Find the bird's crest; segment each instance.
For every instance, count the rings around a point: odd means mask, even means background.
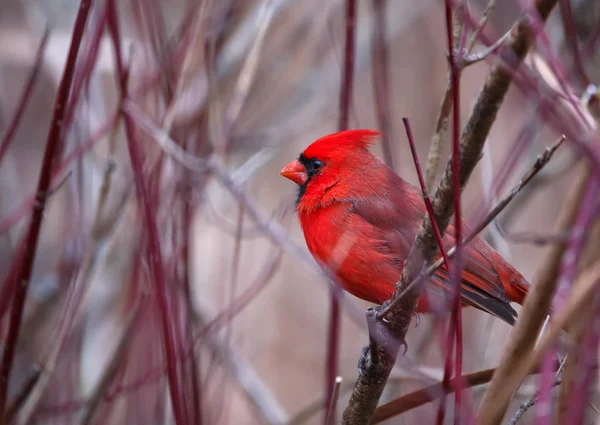
[[[376,139],[381,133],[377,131],[366,129],[356,129],[343,131],[327,135],[318,139],[305,149],[304,155],[309,158],[316,157],[340,149],[344,150],[348,149],[352,150],[357,149],[368,149],[369,146],[374,143]]]

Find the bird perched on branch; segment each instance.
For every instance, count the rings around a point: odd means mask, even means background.
[[[308,248],[312,255],[334,273],[345,290],[364,300],[379,304],[391,298],[406,258],[418,232],[426,211],[421,191],[404,180],[368,150],[380,132],[369,130],[348,130],[322,137],[311,144],[300,155],[281,170],[280,174],[296,183],[299,187],[296,208]],[[460,294],[462,303],[489,313],[513,325],[517,314],[509,302],[522,303],[528,291],[528,284],[524,277],[479,236],[464,247]],[[451,283],[447,267],[444,263],[428,280],[418,302],[417,312],[427,313],[435,309],[447,309]],[[446,251],[455,245],[454,224],[450,222],[443,240]]]

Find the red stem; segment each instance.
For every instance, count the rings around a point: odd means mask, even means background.
[[[442,236],[436,221],[431,200],[427,191],[420,163],[416,149],[412,132],[408,118],[403,118],[403,122],[405,127],[410,148],[413,158],[418,178],[427,212],[429,216],[440,252],[444,260],[445,264],[450,265],[449,258],[443,245],[443,241]],[[446,359],[446,368],[451,368],[451,363],[452,355],[454,338],[450,338],[444,345],[449,354]],[[443,388],[445,389],[449,388],[449,383],[445,383]],[[440,419],[439,415],[444,410],[440,410],[438,413],[438,420]],[[453,336],[450,332],[449,336]],[[443,400],[444,396],[440,399]]]
[[[45,50],[49,36],[49,30],[46,28],[36,53],[35,61],[27,79],[14,114],[9,124],[9,126],[0,143],[0,164],[12,140],[26,109],[27,105],[29,101],[39,74],[42,64]]]
[[[162,332],[162,344],[167,365],[167,377],[174,418],[177,425],[182,425],[188,423],[183,403],[183,396],[180,392],[181,384],[178,376],[176,339],[170,325],[177,326],[176,321],[171,313],[168,298],[168,294],[157,224],[148,188],[144,179],[143,168],[143,155],[135,129],[135,124],[131,116],[125,112],[124,117],[128,148],[134,173],[134,179],[138,199],[141,205],[143,222],[146,228],[148,240],[148,260],[153,280],[156,286],[156,295]],[[114,46],[121,95],[122,99],[128,99],[127,75],[121,54],[118,20],[115,0],[110,0],[108,4],[108,27]]]
[[[448,330],[447,342],[448,350],[445,364],[443,382],[444,388],[448,388],[452,370],[451,364],[453,333],[455,333],[456,341],[455,372],[456,376],[462,376],[462,321],[460,291],[461,283],[462,249],[461,195],[460,172],[460,87],[460,70],[456,62],[453,41],[452,4],[452,0],[445,0],[445,19],[447,34],[447,42],[451,75],[453,106],[453,115],[452,142],[453,150],[451,167],[452,171],[452,185],[453,189],[455,218],[454,219],[456,248],[456,255],[453,270],[449,270],[449,275],[455,283],[452,293],[451,301],[453,305],[453,309]],[[455,424],[460,424],[461,406],[461,381],[457,380],[455,396],[454,419]],[[441,425],[443,421],[446,399],[442,396],[438,412],[437,423]]]
[[[561,0],[559,4],[566,40],[571,50],[573,57],[573,64],[574,70],[578,76],[584,88],[590,84],[590,81],[584,69],[581,57],[581,53],[578,44],[572,12],[570,0]]]
[[[386,12],[387,0],[373,0],[373,13],[374,17],[372,39],[372,79],[376,113],[379,127],[382,133],[381,135],[384,159],[386,163],[390,168],[394,168],[391,144],[392,137],[391,112],[389,97],[389,92],[390,88],[388,71],[389,65],[387,44],[385,39],[386,31]]]
[[[357,8],[356,4],[356,0],[347,0],[346,5],[346,28],[344,58],[344,63],[339,103],[339,109],[340,113],[338,125],[339,131],[347,129],[349,125],[349,120],[350,106],[352,102],[354,71],[355,47],[355,30],[356,12]]]
[[[339,102],[339,109],[340,113],[338,125],[339,131],[347,129],[349,125],[349,118],[350,106],[352,102],[354,71],[355,45],[355,24],[356,20],[357,4],[356,0],[346,0],[346,27],[343,71]],[[334,390],[335,382],[338,372],[338,366],[341,313],[339,304],[342,293],[341,289],[338,284],[333,284],[331,291],[331,303],[328,330],[328,335],[326,369],[326,384],[325,411],[327,411],[332,399]],[[324,422],[327,423],[327,413],[324,414]],[[335,424],[335,413],[332,420]]]
[[[449,258],[443,244],[442,236],[436,221],[430,197],[427,191],[420,163],[416,149],[411,127],[408,118],[403,118],[402,120],[405,128],[417,174],[427,212],[429,216],[440,251],[446,265],[450,264]]]
[[[76,70],[74,78],[73,88],[69,104],[66,111],[64,119],[64,126],[66,129],[70,128],[82,91],[83,86],[88,84],[93,70],[97,62],[99,48],[106,25],[106,10],[103,10],[97,23],[89,33],[88,38],[89,41],[84,45],[85,57],[80,60],[79,65]]]
[[[61,144],[62,122],[73,79],[76,60],[89,13],[92,0],[82,0],[76,18],[65,68],[60,82],[54,107],[54,111],[49,131],[40,174],[37,186],[36,201],[33,206],[31,222],[25,237],[23,257],[17,256],[14,261],[20,261],[15,274],[11,276],[14,280],[5,284],[15,284],[15,288],[6,343],[0,367],[0,416],[4,415],[11,369],[19,337],[25,301],[32,275],[34,262],[45,208],[47,195],[51,184],[52,169],[56,158],[60,152],[58,148]]]

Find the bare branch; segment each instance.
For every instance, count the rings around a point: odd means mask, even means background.
[[[4,415],[5,411],[9,380],[20,332],[26,298],[33,271],[33,266],[43,220],[46,203],[44,196],[50,188],[53,167],[56,158],[60,153],[62,134],[62,121],[73,80],[76,61],[91,7],[92,0],[82,0],[77,15],[73,32],[67,60],[56,97],[54,111],[47,138],[43,161],[37,185],[37,203],[33,205],[32,217],[26,234],[23,240],[24,247],[22,259],[17,254],[13,263],[16,271],[8,274],[8,279],[20,283],[16,287],[13,299],[10,321],[0,368],[0,416]],[[11,281],[3,283],[11,286]]]
[[[326,416],[326,420],[325,425],[333,425],[334,421],[335,413],[337,406],[338,399],[341,385],[343,380],[339,375],[335,380],[332,394],[330,402]]]
[[[529,293],[525,300],[520,319],[517,323],[505,350],[506,354],[502,359],[498,368],[500,378],[493,379],[483,398],[479,413],[481,424],[498,424],[502,419],[505,410],[508,404],[509,397],[501,398],[500,395],[504,393],[508,384],[507,377],[524,356],[531,351],[547,314],[556,284],[556,278],[561,258],[566,248],[566,243],[555,244],[539,268]],[[571,195],[563,204],[563,208],[557,221],[557,231],[563,232],[569,229],[574,219],[580,199],[583,195],[589,175],[586,164],[580,164],[585,167],[580,170],[579,180]],[[514,382],[511,387],[513,392],[519,382]]]
[[[514,367],[502,380],[505,385],[501,390],[496,393],[496,402],[489,405],[483,405],[479,412],[485,414],[486,423],[500,423],[503,417],[508,403],[516,387],[520,384],[531,368],[538,364],[548,350],[555,342],[561,331],[573,325],[575,319],[579,317],[580,311],[591,297],[597,301],[599,297],[597,291],[600,284],[600,262],[596,262],[582,273],[577,280],[572,295],[567,301],[564,309],[557,314],[548,324],[546,331],[533,351],[525,354],[518,362],[513,363]],[[484,397],[489,397],[489,388]]]

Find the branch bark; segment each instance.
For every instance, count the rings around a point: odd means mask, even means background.
[[[388,317],[388,323],[374,322],[376,316],[372,310],[367,312],[367,319],[372,330],[370,348],[364,350],[360,361],[361,369],[347,408],[344,413],[343,424],[348,425],[370,423],[373,413],[396,359],[400,345],[397,341],[404,341],[409,326],[415,310],[420,291],[418,289],[413,291],[399,303],[396,309]],[[486,139],[499,109],[511,83],[511,72],[500,65],[496,65],[492,69],[476,101],[469,119],[462,132],[461,145],[460,184],[463,189],[479,159]],[[438,250],[431,222],[426,215],[403,268],[401,278],[392,299],[399,296],[410,283],[414,279],[419,275],[425,263],[430,263]],[[454,193],[452,189],[451,160],[434,195],[433,207],[438,227],[444,232],[449,223],[453,212]],[[533,34],[525,17],[521,17],[518,24],[512,32],[507,47],[498,53],[505,56],[505,61],[516,67],[522,62],[533,42]],[[537,7],[541,19],[545,21],[558,0],[538,0]]]

